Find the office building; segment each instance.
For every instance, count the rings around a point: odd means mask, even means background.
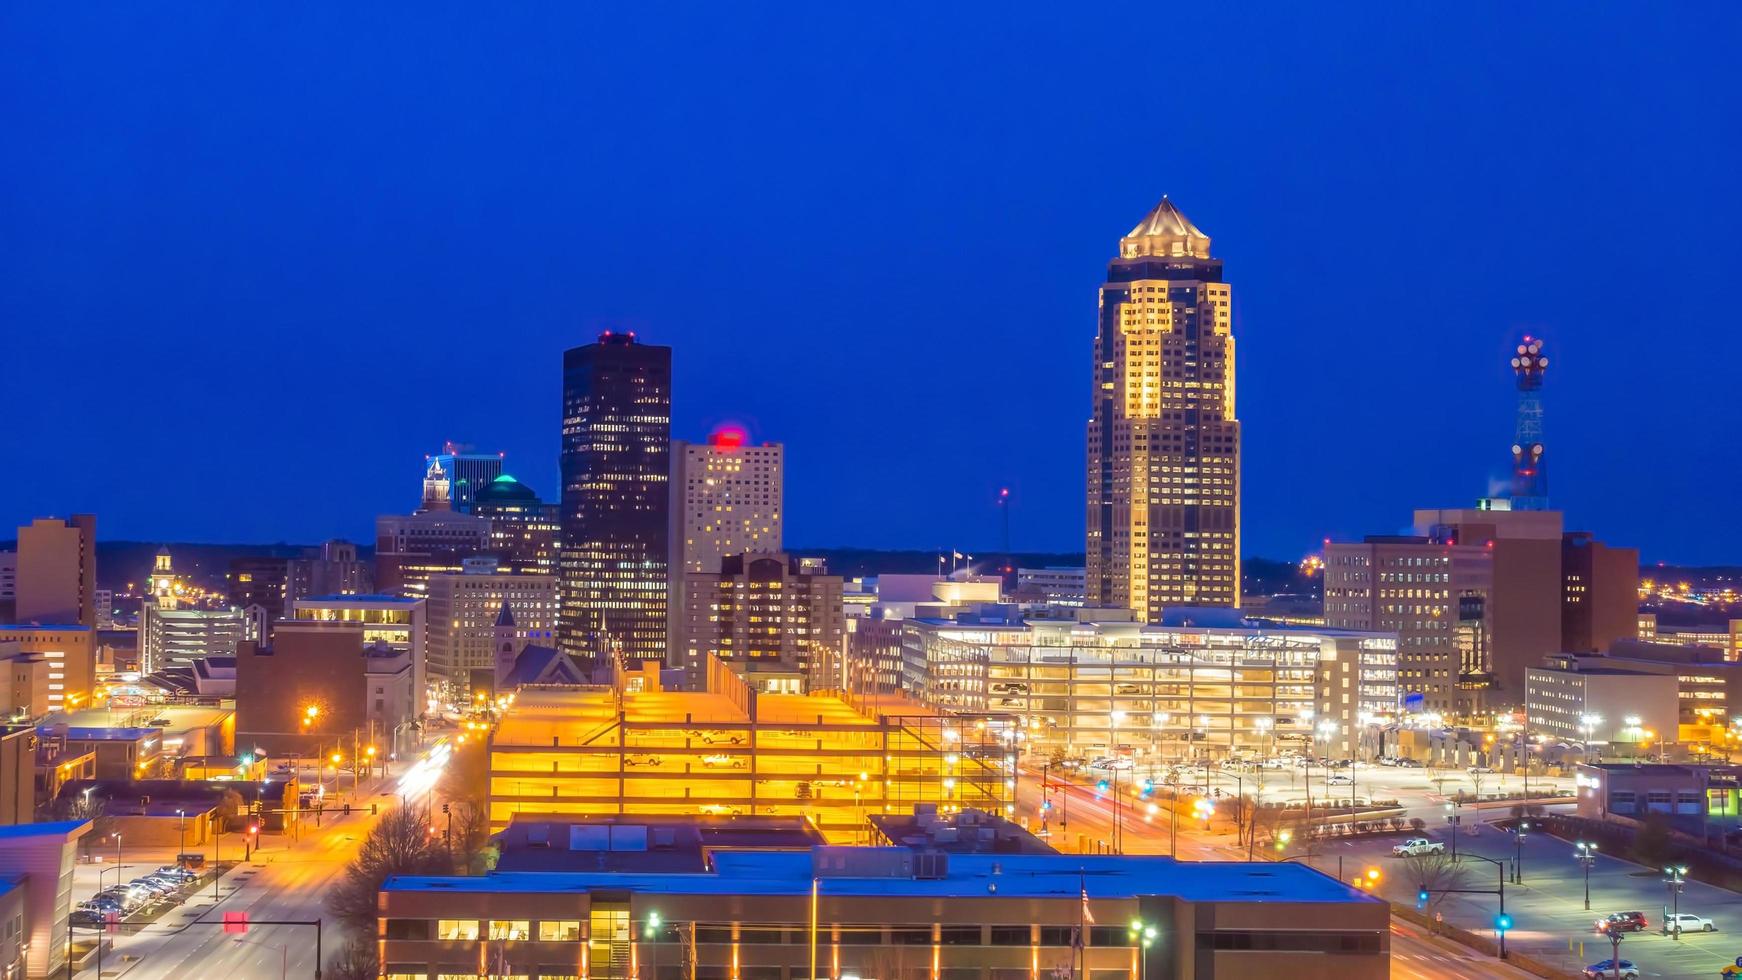
[[[605,333],[594,343],[564,353],[562,447],[560,459],[562,537],[559,640],[562,651],[579,658],[617,651],[630,660],[665,658],[668,610],[671,348],[638,343],[634,334]]]
[[[1255,624],[1230,611],[1191,610],[1172,623],[1024,621],[1011,605],[940,619],[916,619],[905,622],[902,688],[909,694],[942,711],[1010,715],[1023,727],[1029,750],[1078,757],[1113,754],[1161,759],[1272,755],[1284,747],[1334,757],[1351,757],[1371,728],[1389,723],[1398,713],[1396,637],[1383,633]]]
[[[11,622],[15,619],[17,571],[17,552],[14,550],[0,551],[0,622]]]
[[[1692,626],[1660,626],[1656,613],[1640,612],[1637,618],[1638,627],[1637,638],[1641,640],[1681,646],[1707,646],[1723,652],[1725,658],[1733,661],[1742,660],[1742,619],[1730,619],[1723,623]]]
[[[556,505],[543,503],[533,490],[508,474],[502,474],[477,492],[472,505],[472,514],[490,520],[489,552],[498,559],[503,568],[518,573],[555,576],[559,573],[560,533],[560,516]]]
[[[64,674],[62,668],[41,654],[23,652],[21,644],[15,640],[0,643],[0,700],[0,719],[19,722],[28,721],[41,717],[49,712],[50,670]]]
[[[314,596],[294,601],[290,616],[292,622],[338,622],[362,625],[364,642],[372,645],[379,644],[409,655],[415,701],[414,718],[420,717],[426,709],[428,686],[426,646],[427,628],[427,604],[425,598],[380,594]]]
[[[271,624],[284,617],[288,604],[289,558],[260,555],[232,558],[226,573],[226,600],[231,607],[246,610],[259,609],[258,620],[268,630]],[[264,639],[264,635],[255,635],[251,626],[249,639]]]
[[[1603,652],[1617,641],[1635,638],[1637,630],[1639,552],[1633,548],[1615,548],[1596,540],[1590,532],[1568,532],[1562,536],[1562,646],[1565,651]]]
[[[685,597],[684,577],[691,573],[719,573],[721,560],[730,555],[780,552],[783,534],[783,447],[778,444],[748,445],[742,429],[727,427],[714,432],[706,443],[673,442],[671,449],[670,522],[669,534],[671,581],[669,608],[680,611]],[[675,662],[682,663],[684,615],[671,615],[668,645]]]
[[[901,690],[903,656],[902,619],[886,618],[880,614],[848,618],[846,622],[847,676],[846,689],[862,696],[894,695]]]
[[[46,625],[77,625],[95,629],[94,593],[96,589],[95,516],[78,513],[67,519],[41,518],[18,528],[17,565],[13,618],[18,622]]]
[[[516,975],[547,977],[849,977],[963,980],[1070,977],[1110,980],[1282,977],[1322,980],[1383,980],[1390,975],[1390,908],[1383,900],[1298,863],[1179,862],[1160,856],[941,853],[891,847],[681,846],[676,828],[621,822],[544,836],[544,851],[576,869],[501,872],[469,877],[397,876],[384,883],[380,900],[381,963],[388,980],[421,980],[474,974],[482,963],[507,963]]]
[[[0,625],[0,645],[16,643],[19,653],[40,655],[49,661],[47,692],[47,711],[74,710],[89,704],[95,683],[96,667],[96,638],[94,630],[81,626]]]
[[[1223,280],[1222,262],[1210,256],[1210,240],[1165,198],[1122,241],[1101,291],[1094,359],[1092,411],[1088,428],[1087,605],[1131,609],[1141,621],[1158,622],[1167,606],[1229,606],[1240,605],[1240,480],[1241,434],[1235,408],[1236,351],[1231,331],[1230,288]]]
[[[114,594],[112,590],[94,590],[94,606],[95,628],[99,631],[110,631],[116,629],[114,614]]]
[[[0,915],[10,926],[0,939],[0,951],[4,951],[7,977],[56,978],[68,971],[70,915],[73,910],[74,865],[81,838],[93,829],[94,823],[85,819],[44,823],[22,824],[0,830]]]
[[[1566,654],[1546,658],[1544,665],[1528,669],[1525,705],[1528,731],[1568,744],[1590,744],[1601,755],[1611,743],[1635,745],[1677,741],[1681,714],[1680,685],[1676,666],[1665,668],[1614,661],[1607,657]]]
[[[484,517],[439,509],[422,511],[409,515],[383,515],[376,520],[376,584],[381,593],[422,596],[427,594],[429,576],[436,574],[460,572],[464,559],[490,553],[491,544],[491,521]]]
[[[1368,536],[1359,543],[1326,543],[1323,568],[1324,624],[1330,628],[1390,632],[1398,636],[1398,685],[1405,705],[1415,710],[1470,717],[1483,710],[1483,693],[1492,686],[1490,610],[1493,602],[1494,552],[1483,544],[1458,544],[1425,536]]]
[[[427,641],[428,669],[432,684],[446,686],[448,699],[469,689],[472,671],[494,671],[496,625],[505,604],[511,612],[517,642],[553,646],[558,608],[555,577],[551,575],[515,574],[499,571],[493,558],[468,559],[461,574],[438,574],[430,578],[427,606]]]
[[[369,638],[373,625],[355,621],[298,620],[279,623],[270,645],[244,641],[236,655],[236,734],[242,744],[258,746],[275,755],[337,747],[346,758],[356,750],[353,746],[381,745],[381,752],[411,743],[408,732],[420,713],[422,701],[415,686],[411,651]]]
[[[636,689],[606,684],[521,688],[490,739],[489,805],[492,828],[500,828],[520,814],[738,815],[807,817],[831,841],[861,837],[868,813],[932,802],[947,810],[969,805],[1002,813],[1015,800],[1005,786],[1006,771],[996,756],[979,757],[945,748],[958,726],[953,720],[918,708],[912,714],[859,708],[837,694],[762,694],[721,661],[708,661],[706,691],[661,691],[649,677]]]
[[[1016,572],[1016,589],[1013,598],[1019,602],[1032,602],[1067,607],[1080,607],[1086,603],[1086,568],[1049,566],[1045,568],[1018,568]]]
[[[237,608],[213,609],[180,608],[166,609],[149,600],[142,604],[139,632],[140,673],[150,674],[171,665],[186,665],[197,659],[232,655],[249,630],[248,618],[244,610]]]
[[[839,667],[844,631],[841,577],[805,571],[800,561],[783,554],[724,555],[713,573],[691,572],[685,576],[686,594],[681,609],[685,646],[680,664],[697,678],[710,655],[734,664],[758,689],[798,693],[815,686],[840,687]]]
[[[472,513],[477,493],[498,478],[503,473],[503,453],[489,454],[469,452],[451,442],[444,445],[443,452],[426,458],[425,465],[426,486],[432,472],[440,472],[446,483],[446,499],[449,509],[461,513]]]

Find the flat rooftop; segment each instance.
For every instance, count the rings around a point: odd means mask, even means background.
[[[589,728],[615,723],[619,705],[609,688],[522,689],[498,725],[492,743],[498,745],[552,745],[552,737],[562,737],[565,744],[573,745],[577,734]],[[744,710],[725,695],[706,692],[644,692],[624,695],[621,703],[625,721],[631,724],[749,726],[752,720]],[[819,724],[876,728],[877,722],[834,696],[819,695],[759,694],[756,699],[757,715],[755,723],[760,728]]]
[[[123,727],[130,722],[136,727],[146,727],[161,733],[172,734],[219,724],[234,713],[233,709],[208,705],[147,705],[109,709],[105,707],[84,708],[56,718],[72,728],[91,729]],[[167,721],[168,725],[138,725],[141,719],[148,721]]]
[[[1195,902],[1359,903],[1380,900],[1301,864],[1286,862],[1179,862],[1159,856],[1041,855],[949,855],[946,876],[940,878],[864,877],[824,873],[818,880],[821,895],[838,897],[986,898],[993,884],[998,897],[1073,900],[1085,892],[1089,899],[1125,899],[1160,894]],[[715,853],[713,873],[496,872],[483,876],[393,876],[386,880],[383,891],[479,893],[577,893],[609,889],[668,895],[808,896],[814,874],[813,853],[801,851],[749,850]],[[833,850],[909,852],[907,848],[843,848]]]

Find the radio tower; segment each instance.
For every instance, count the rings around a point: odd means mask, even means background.
[[[1518,395],[1515,442],[1512,447],[1511,510],[1547,510],[1548,484],[1543,435],[1543,411],[1541,389],[1548,358],[1542,354],[1542,340],[1525,335],[1510,362],[1515,372]]]

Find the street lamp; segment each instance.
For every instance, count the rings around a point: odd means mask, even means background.
[[[1681,932],[1679,920],[1679,898],[1684,886],[1688,869],[1685,865],[1664,869],[1666,886],[1670,894],[1672,902],[1672,913],[1673,929],[1666,925],[1666,931],[1671,931],[1673,940],[1679,941]]]
[[[1602,719],[1600,715],[1591,713],[1581,715],[1581,726],[1584,736],[1583,759],[1588,765],[1590,762],[1590,743],[1596,726],[1601,723]]]
[[[1582,866],[1584,874],[1584,886],[1585,890],[1584,905],[1586,911],[1590,910],[1590,892],[1589,879],[1591,869],[1595,863],[1598,847],[1595,843],[1580,841],[1575,844],[1576,858]]]
[[[1457,856],[1457,846],[1458,832],[1461,821],[1461,815],[1456,811],[1461,804],[1454,802],[1446,802],[1445,809],[1447,814],[1446,819],[1451,828],[1452,838],[1451,859],[1456,862]]]
[[[1515,858],[1513,870],[1514,884],[1522,884],[1522,845],[1527,836],[1527,832],[1530,826],[1528,822],[1521,819],[1515,829]]]
[[[1148,951],[1159,934],[1156,927],[1134,918],[1130,923],[1128,929],[1128,935],[1131,941],[1141,949],[1139,956],[1139,980],[1145,980],[1146,976],[1147,958]]]

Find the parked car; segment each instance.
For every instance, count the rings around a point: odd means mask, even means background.
[[[1408,839],[1392,847],[1392,855],[1402,857],[1429,854],[1445,853],[1445,843],[1418,837]]]
[[[158,868],[153,874],[177,878],[185,882],[192,882],[199,877],[198,873],[180,865],[169,865]]]
[[[87,908],[76,909],[69,918],[73,925],[90,927],[106,925],[108,915],[103,911]]]
[[[660,759],[651,755],[629,755],[624,757],[622,765],[626,768],[639,767],[656,767],[662,764]]]
[[[703,767],[712,768],[744,768],[746,763],[742,758],[725,754],[715,754],[702,757]]]
[[[1478,765],[1468,767],[1467,772],[1472,775],[1483,774],[1491,774],[1495,771],[1491,767]]]
[[[1582,975],[1590,980],[1608,980],[1616,975],[1616,963],[1612,960],[1606,960],[1586,966]],[[1639,980],[1640,974],[1635,964],[1631,960],[1622,959],[1619,963],[1619,975],[1625,980]]]
[[[1341,774],[1333,774],[1326,779],[1327,785],[1353,785],[1355,780],[1352,776]]]
[[[1675,913],[1666,917],[1665,926],[1665,932],[1710,932],[1715,931],[1715,926],[1711,920],[1691,913]]]
[[[1410,758],[1400,758],[1396,760],[1396,766],[1402,768],[1422,768],[1422,763],[1418,760]]]
[[[1598,932],[1607,932],[1613,928],[1622,932],[1631,932],[1644,931],[1649,927],[1644,913],[1639,911],[1614,912],[1596,921],[1596,928]]]
[[[157,898],[168,894],[174,889],[168,883],[150,880],[145,878],[139,878],[130,882],[130,886],[141,891],[149,898]]]

